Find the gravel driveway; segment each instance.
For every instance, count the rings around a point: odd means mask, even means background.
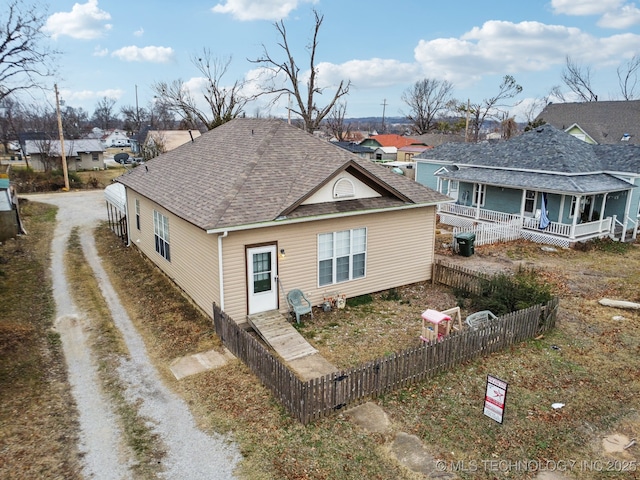
[[[132,459],[124,442],[117,418],[106,395],[102,390],[88,340],[88,332],[91,320],[78,310],[71,297],[64,272],[64,256],[71,229],[78,227],[83,251],[94,273],[116,326],[121,332],[129,351],[129,358],[122,360],[118,374],[126,389],[127,400],[138,405],[138,410],[152,430],[159,436],[166,451],[161,478],[176,479],[234,479],[233,471],[241,458],[238,447],[222,435],[209,435],[199,430],[185,402],[164,385],[157,371],[150,361],[142,339],[120,302],[102,266],[93,241],[92,228],[100,221],[108,219],[102,190],[90,191],[26,195],[29,200],[53,204],[59,207],[51,254],[51,268],[54,297],[57,311],[56,328],[60,334],[68,370],[69,379],[79,415],[80,449],[83,454],[83,471],[85,478],[108,479],[133,479],[130,469]]]

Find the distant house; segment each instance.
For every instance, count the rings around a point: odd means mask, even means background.
[[[146,158],[153,158],[162,153],[169,152],[182,145],[193,140],[202,134],[197,130],[143,130],[137,137],[132,145],[132,149],[133,153],[142,155]]]
[[[370,159],[374,159],[374,149],[359,144],[354,142],[344,142],[336,141],[331,143],[363,158]]]
[[[413,144],[398,148],[396,156],[398,162],[410,162],[414,156],[419,154],[433,147],[425,145],[413,145]]]
[[[427,147],[423,143],[416,139],[395,134],[382,134],[378,135],[373,135],[370,137],[363,140],[360,145],[372,148],[376,151],[373,158],[378,161],[388,161],[405,160],[397,157],[398,149],[414,145]]]
[[[443,223],[461,227],[502,226],[516,229],[521,237],[560,246],[568,246],[576,242],[598,237],[612,237],[618,239],[636,238],[640,219],[640,152],[640,146],[631,144],[597,145],[586,143],[550,125],[543,126],[503,142],[492,144],[444,144],[415,157],[417,181],[450,196],[456,203],[442,204],[439,209],[440,219]]]
[[[110,148],[126,148],[130,147],[130,140],[125,131],[117,129],[113,129],[103,133],[101,140],[105,149]]]
[[[640,145],[640,99],[631,101],[606,101],[571,103],[549,103],[538,116],[535,120],[542,120],[588,143],[603,145],[632,144]]]
[[[65,139],[64,143],[66,160],[69,171],[94,170],[101,170],[106,168],[104,160],[104,148],[102,142],[96,139]],[[44,171],[52,168],[57,169],[62,168],[62,160],[61,149],[59,140],[40,139],[38,140],[26,140],[24,146],[26,155],[28,155],[31,168],[37,171]]]
[[[271,310],[287,311],[286,292],[298,288],[316,305],[321,305],[325,296],[343,295],[347,298],[430,279],[434,253],[436,208],[439,203],[451,201],[448,197],[280,120],[247,118],[232,120],[190,141],[117,179],[126,189],[127,230],[131,243],[159,267],[203,310],[210,313],[214,302],[238,322],[253,314]],[[398,261],[397,245],[412,245],[405,261]]]

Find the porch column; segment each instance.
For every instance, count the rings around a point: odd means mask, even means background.
[[[520,217],[520,227],[524,227],[524,211],[526,200],[526,189],[523,189],[522,192],[521,200]]]
[[[622,240],[626,239],[626,233],[628,226],[630,218],[629,217],[630,208],[631,204],[631,200],[632,194],[631,190],[627,190],[626,192],[627,198],[624,217],[623,226]]]
[[[603,221],[605,208],[606,206],[606,202],[607,196],[609,192],[605,192],[603,195],[602,201],[600,209],[599,219],[599,232],[602,233],[603,229]],[[607,233],[611,234],[613,230],[613,225],[611,225],[608,232]]]
[[[578,196],[574,196],[575,200],[573,215],[572,224],[570,234],[570,239],[575,239],[575,231],[577,223],[577,219],[579,215],[580,209],[580,203],[582,196],[580,195],[576,195]]]

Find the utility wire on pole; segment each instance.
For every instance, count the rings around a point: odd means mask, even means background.
[[[64,144],[64,138],[62,122],[60,107],[59,94],[57,84],[54,85],[56,100],[57,119],[58,125],[60,144],[61,156],[62,162],[62,166],[64,177],[65,184],[64,191],[69,191],[69,187],[68,168],[66,160],[66,156]]]

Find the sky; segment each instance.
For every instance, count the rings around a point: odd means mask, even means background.
[[[314,27],[313,9],[324,15],[315,59],[321,84],[327,88],[317,103],[328,103],[340,80],[351,80],[350,94],[346,97],[347,117],[396,116],[409,112],[401,94],[417,81],[426,78],[451,81],[455,99],[477,103],[496,94],[504,75],[512,75],[524,89],[517,98],[520,103],[507,110],[522,122],[531,103],[546,96],[554,85],[569,93],[560,78],[567,56],[580,65],[591,69],[592,83],[601,100],[621,99],[616,69],[623,66],[636,54],[640,54],[640,7],[628,0],[508,0],[437,2],[422,0],[134,0],[89,0],[81,4],[70,0],[50,1],[44,32],[50,37],[51,47],[61,52],[56,80],[65,105],[81,107],[92,114],[98,101],[105,96],[117,100],[115,108],[138,105],[144,107],[154,100],[151,86],[156,82],[183,79],[197,97],[202,80],[191,59],[207,48],[217,59],[232,59],[223,82],[246,81],[247,93],[257,92],[258,65],[249,61],[261,57],[265,48],[274,59],[283,57],[274,23],[283,20],[294,57],[304,73],[310,63],[307,49]],[[246,106],[246,116],[269,115],[286,117],[286,100],[269,108],[264,97]]]

